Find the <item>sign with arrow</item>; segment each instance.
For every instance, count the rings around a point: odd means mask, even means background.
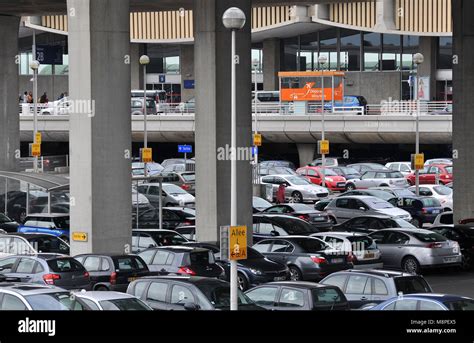
[[[88,240],[88,234],[84,232],[73,232],[72,234],[72,238],[74,241],[83,242],[87,242]]]

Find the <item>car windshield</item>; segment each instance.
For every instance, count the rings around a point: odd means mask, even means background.
[[[383,209],[392,208],[395,207],[386,201],[377,199],[371,200],[373,199],[365,201],[374,209]]]
[[[25,298],[32,308],[34,310],[58,311],[79,310],[85,310],[84,306],[73,297],[72,298],[70,292],[55,292],[57,293],[37,294],[33,295],[25,296]]]
[[[262,208],[267,208],[271,206],[272,206],[272,204],[264,199],[257,197],[253,197],[253,207]]]
[[[274,223],[284,229],[288,235],[308,235],[316,231],[312,229],[311,225],[302,220],[290,218],[273,217],[272,219]]]
[[[346,238],[351,242],[352,250],[355,251],[362,251],[366,250],[375,249],[376,248],[376,244],[371,237],[367,236],[350,236]]]
[[[214,255],[212,251],[208,250],[210,251],[195,251],[188,254],[184,257],[183,264],[190,265],[200,265],[204,266],[215,263]]]
[[[446,172],[450,174],[454,173],[453,172],[453,168],[452,166],[449,166],[445,167]]]
[[[396,189],[392,191],[399,197],[412,197],[416,195],[411,191],[407,189]]]
[[[195,284],[203,293],[209,300],[214,307],[218,309],[230,309],[230,287],[226,285],[222,285],[208,284],[205,283],[201,284]],[[245,294],[238,290],[237,298],[239,306],[253,305],[253,303]]]
[[[400,172],[396,171],[394,172],[387,173],[387,177],[390,178],[404,178],[404,177]]]
[[[443,236],[437,233],[431,232],[433,233],[422,233],[414,232],[416,233],[411,233],[413,236],[422,242],[428,243],[435,242],[440,242],[448,240]]]
[[[435,192],[441,195],[451,195],[453,191],[451,188],[444,186],[435,186],[433,188]]]
[[[467,236],[471,239],[474,239],[474,228],[472,227],[464,227],[460,229],[460,230],[463,234]]]
[[[272,174],[280,174],[293,175],[297,175],[297,173],[293,170],[291,168],[285,167],[275,167],[270,169]]]
[[[386,228],[394,228],[398,227],[403,228],[407,228],[416,229],[416,227],[410,223],[405,220],[397,218],[392,218],[394,219],[385,220],[384,223]],[[393,225],[396,223],[398,226]]]
[[[173,184],[163,184],[163,190],[168,194],[177,195],[184,194],[188,194],[186,191],[179,187]]]
[[[456,311],[474,311],[474,300],[472,299],[459,299],[461,300],[449,301],[444,301],[443,303],[449,310]]]
[[[307,180],[300,177],[288,177],[287,180],[290,183],[294,185],[311,185],[312,183],[308,181]]]
[[[70,223],[69,216],[65,216],[63,217],[55,217],[53,220],[57,228],[65,230],[69,230],[70,226]]]
[[[394,196],[391,194],[385,191],[379,190],[368,190],[367,193],[378,198],[385,200],[389,200],[393,198]]]
[[[423,204],[424,207],[441,207],[441,204],[438,199],[434,198],[424,198],[420,199]]]
[[[324,175],[327,176],[338,176],[338,175],[334,170],[327,168],[322,168],[318,170],[322,173],[324,172]]]
[[[432,292],[429,286],[425,280],[421,277],[417,276],[409,276],[405,277],[395,277],[395,284],[397,291],[397,293],[402,292],[403,294],[424,293],[430,293]]]
[[[195,174],[193,173],[184,173],[180,175],[183,177],[182,178],[187,182],[194,181],[196,180]]]
[[[47,263],[49,267],[53,272],[57,273],[74,272],[81,271],[85,271],[85,268],[78,262],[75,259],[71,258],[60,258],[56,259],[51,259],[47,261]]]
[[[332,249],[329,245],[322,241],[318,239],[314,238],[300,238],[298,239],[294,239],[293,241],[297,244],[307,253],[314,253],[323,251],[327,249]]]
[[[151,309],[138,299],[131,298],[127,299],[118,299],[99,301],[99,303],[105,311],[146,311]]]
[[[355,169],[350,167],[341,167],[340,169],[336,169],[336,171],[338,171],[341,176],[341,174],[350,175],[356,175],[360,173]]]

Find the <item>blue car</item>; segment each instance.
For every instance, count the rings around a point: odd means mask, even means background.
[[[357,96],[347,95],[349,96],[344,96],[344,100],[342,101],[336,101],[334,102],[334,106],[337,111],[337,107],[342,107],[346,108],[355,107],[362,107],[363,111],[362,112],[358,112],[358,114],[362,115],[366,112],[365,111],[367,104],[367,100],[362,96]],[[329,100],[330,101],[326,102],[324,107],[326,112],[327,111],[332,111],[332,102]]]
[[[474,311],[474,299],[456,295],[447,295],[443,294],[425,293],[427,294],[406,295],[395,297],[387,300],[377,305],[370,308],[365,308],[373,311]]]
[[[18,229],[18,233],[34,233],[49,234],[60,238],[69,243],[69,215],[59,214],[36,214],[27,216],[24,223]]]

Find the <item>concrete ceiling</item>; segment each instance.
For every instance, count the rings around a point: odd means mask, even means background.
[[[0,14],[9,15],[31,15],[54,14],[66,14],[66,0],[0,0]],[[195,0],[130,0],[131,11],[147,11],[164,10],[184,8],[191,9]],[[315,0],[311,1],[293,0],[253,0],[253,5],[258,5],[309,4],[339,2],[355,2],[364,0]],[[239,2],[236,0],[236,4]]]

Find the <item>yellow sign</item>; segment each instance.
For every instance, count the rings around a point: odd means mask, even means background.
[[[232,260],[238,260],[247,259],[247,226],[230,226],[229,243],[229,250],[230,248],[229,259]]]
[[[87,242],[88,240],[88,234],[84,232],[73,232],[72,235],[72,239],[75,241],[83,242]]]
[[[31,154],[33,157],[37,157],[41,156],[41,144],[37,143],[33,143],[31,146]]]
[[[416,154],[412,155],[413,163],[414,170],[422,170],[424,167],[425,160],[424,159],[424,155],[423,153],[421,154]]]
[[[329,148],[330,144],[328,140],[322,140],[318,141],[318,153],[322,155],[324,154],[325,155],[329,154]]]
[[[262,135],[258,133],[257,133],[253,135],[253,143],[254,141],[253,145],[258,147],[262,146]]]
[[[42,142],[42,137],[41,132],[40,134],[39,132],[35,134],[35,142],[33,143],[41,144]]]
[[[142,162],[145,163],[149,163],[153,162],[152,153],[152,148],[142,148],[141,151]]]

